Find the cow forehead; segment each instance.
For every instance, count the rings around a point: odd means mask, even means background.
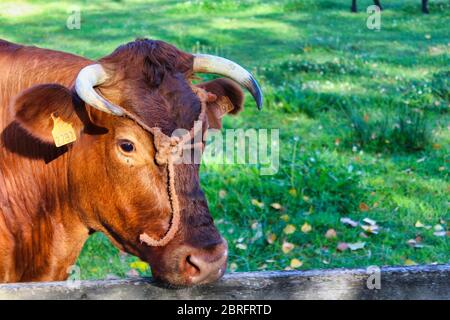
[[[132,88],[126,94],[128,97],[128,102],[125,107],[132,113],[138,117],[143,123],[149,127],[159,127],[166,135],[170,135],[173,131],[180,128],[191,130],[201,111],[201,100],[193,91],[188,80],[182,78],[178,76],[174,77],[171,73],[164,76],[163,83],[157,88],[152,88],[148,87],[143,90]]]
[[[115,74],[115,83],[119,84],[113,94],[119,104],[135,115],[149,127],[160,127],[164,133],[170,135],[175,129],[180,128],[191,129],[201,110],[201,101],[191,88],[191,81],[193,66],[193,56],[178,49],[172,45],[162,41],[145,39],[138,39],[119,47],[110,55],[99,61]]]

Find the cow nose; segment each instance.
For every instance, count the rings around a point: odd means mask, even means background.
[[[187,252],[182,263],[182,272],[188,280],[191,285],[209,283],[217,280],[222,277],[225,272],[226,268],[228,252],[228,248],[226,240],[222,238],[221,242],[211,247],[199,249],[192,249]]]

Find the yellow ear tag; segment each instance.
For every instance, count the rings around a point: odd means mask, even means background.
[[[62,119],[52,114],[51,117],[53,121],[53,127],[52,134],[56,147],[60,147],[66,145],[75,141],[76,140],[76,136],[75,131],[70,123],[66,122]]]

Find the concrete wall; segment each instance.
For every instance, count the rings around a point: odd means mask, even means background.
[[[323,270],[234,273],[227,274],[222,280],[214,284],[182,289],[168,289],[150,279],[137,278],[133,279],[93,281],[82,281],[78,283],[60,282],[9,284],[0,285],[0,299],[151,299],[304,299],[450,299],[450,265],[431,265],[429,266],[394,267],[381,268],[379,273],[364,269],[339,269]],[[367,281],[372,284],[373,289],[368,289]],[[376,289],[377,285],[381,285],[380,289]]]

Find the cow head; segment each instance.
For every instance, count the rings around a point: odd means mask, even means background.
[[[221,277],[225,273],[227,257],[227,244],[214,225],[205,197],[199,184],[199,164],[175,163],[166,157],[161,161],[162,148],[173,141],[170,137],[176,129],[191,130],[196,120],[200,120],[204,131],[209,127],[220,128],[222,116],[227,113],[237,113],[242,108],[243,94],[238,84],[247,87],[261,106],[261,92],[254,78],[239,65],[220,57],[187,54],[164,42],[141,39],[119,47],[110,55],[80,70],[72,89],[56,84],[38,85],[23,92],[15,101],[14,110],[17,121],[34,136],[48,143],[54,143],[52,133],[55,117],[72,126],[77,139],[69,148],[67,154],[67,194],[70,205],[89,229],[103,232],[119,248],[139,257],[150,264],[155,277],[175,285],[188,285],[211,282]],[[196,72],[220,74],[227,77],[196,85],[191,84]]]

